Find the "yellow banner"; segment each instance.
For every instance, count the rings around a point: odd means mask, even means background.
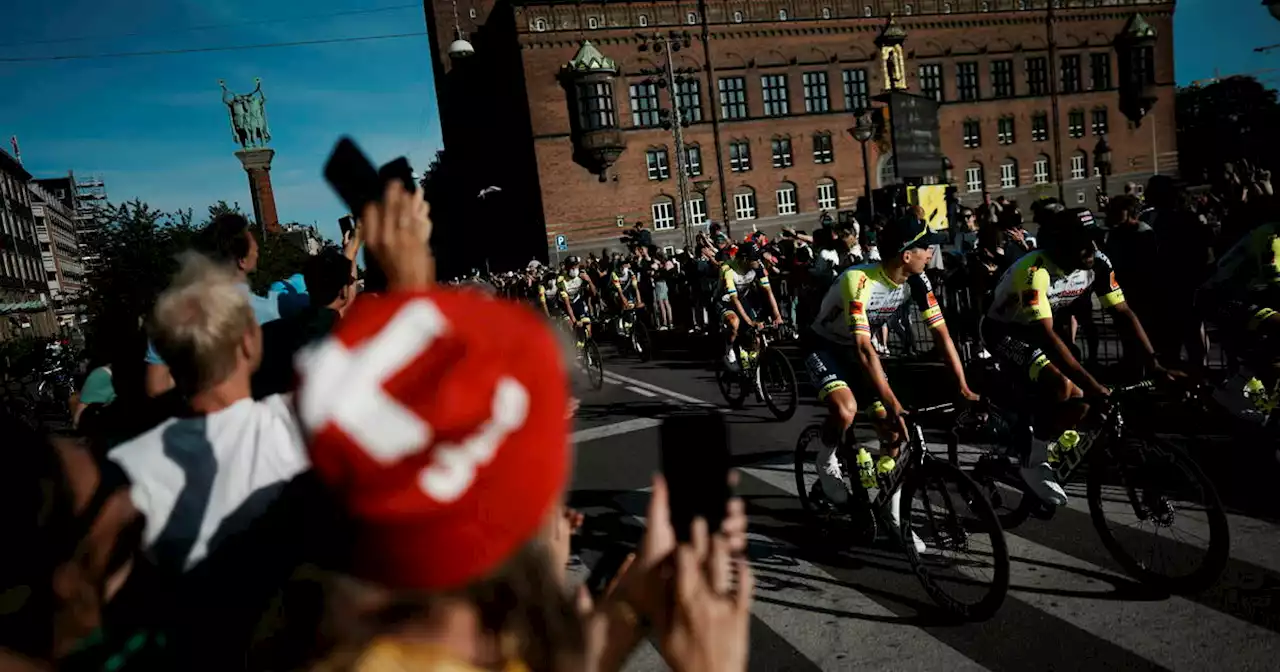
[[[924,212],[925,219],[929,227],[934,231],[946,230],[949,226],[945,196],[947,185],[935,185],[907,186],[907,197],[910,204],[919,206]]]

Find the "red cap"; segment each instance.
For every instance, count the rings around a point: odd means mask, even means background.
[[[306,431],[314,469],[342,502],[358,528],[353,573],[391,587],[437,590],[461,587],[491,573],[538,532],[550,507],[562,497],[569,469],[569,422],[565,417],[568,383],[557,340],[547,325],[529,309],[468,290],[438,290],[360,298],[329,338],[299,356],[298,414]]]

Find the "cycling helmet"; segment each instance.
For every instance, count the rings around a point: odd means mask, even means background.
[[[566,267],[579,265],[581,263],[581,259],[575,255],[570,255],[564,260],[564,264]]]
[[[1054,248],[1062,250],[1076,250],[1085,248],[1092,244],[1101,229],[1092,212],[1086,208],[1071,208],[1052,212],[1046,212],[1046,220],[1039,233],[1040,240],[1046,248]]]

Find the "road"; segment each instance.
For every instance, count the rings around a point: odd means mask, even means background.
[[[752,671],[889,669],[894,670],[1275,670],[1280,647],[1280,525],[1275,517],[1231,512],[1232,558],[1218,586],[1200,595],[1179,598],[1158,594],[1126,577],[1103,547],[1090,520],[1081,485],[1067,488],[1073,502],[1048,521],[1030,520],[1006,535],[1012,561],[1011,591],[999,614],[983,624],[958,624],[944,617],[928,598],[899,552],[888,546],[862,548],[831,538],[839,533],[817,529],[799,508],[792,472],[792,451],[802,428],[823,417],[800,369],[802,407],[788,423],[775,422],[763,406],[750,401],[744,410],[729,413],[732,454],[743,475],[737,492],[746,500],[751,527],[749,554],[757,579],[751,634]],[[583,576],[608,544],[636,542],[641,531],[650,475],[658,469],[658,424],[663,414],[688,404],[724,405],[704,357],[668,346],[652,363],[606,354],[606,386],[598,392],[584,392],[575,434],[576,464],[570,502],[588,516],[575,558],[575,573]],[[630,663],[631,670],[665,669],[655,649],[646,642]],[[939,401],[940,385],[928,388],[936,397],[922,400],[898,389],[908,406]]]

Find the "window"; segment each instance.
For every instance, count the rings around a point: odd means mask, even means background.
[[[813,150],[814,162],[820,164],[827,164],[833,161],[832,135],[826,131],[813,135]]]
[[[1081,110],[1071,110],[1068,115],[1068,133],[1070,138],[1079,138],[1083,137],[1085,133],[1084,128],[1084,112]]]
[[[702,159],[700,146],[695,144],[685,146],[686,161],[685,164],[687,174],[691,176],[700,176],[702,173]]]
[[[578,100],[579,124],[582,130],[589,131],[616,127],[612,86],[609,82],[600,81],[598,82],[584,82],[577,85]]]
[[[1048,116],[1043,111],[1032,115],[1032,128],[1031,135],[1033,141],[1038,142],[1046,141],[1048,138]]]
[[[979,99],[977,62],[962,62],[957,64],[957,87],[960,101],[973,101]]]
[[[1045,155],[1039,155],[1034,162],[1033,171],[1034,184],[1046,184],[1050,181],[1049,166],[1049,158]]]
[[[598,29],[599,25],[598,19],[595,17],[588,17],[587,24],[589,29],[593,30]]]
[[[909,4],[905,4],[903,8],[904,15],[909,16],[913,14],[913,6]]]
[[[646,151],[647,174],[649,180],[665,180],[669,178],[669,173],[668,154],[667,149],[665,147],[656,149],[650,149]]]
[[[865,17],[873,17],[873,8],[870,6],[864,6],[863,13]]]
[[[1080,92],[1081,88],[1080,67],[1080,59],[1079,55],[1067,55],[1062,57],[1062,75],[1060,85],[1061,92],[1067,94]]]
[[[943,13],[948,14],[952,13],[952,7],[951,3],[944,3],[943,8]]]
[[[790,138],[782,137],[773,139],[771,144],[772,148],[772,161],[775,168],[789,167],[793,165],[791,141]]]
[[[1085,191],[1076,191],[1076,199],[1078,204],[1083,204],[1086,202]]]
[[[984,183],[983,170],[981,164],[973,163],[965,170],[967,193],[978,193],[983,191]]]
[[[653,229],[656,231],[673,229],[675,225],[673,213],[674,209],[673,204],[670,198],[664,198],[663,200],[653,203],[651,207],[652,211]]]
[[[989,3],[984,1],[980,5],[980,11],[985,12],[989,11],[990,8]]]
[[[1095,136],[1107,134],[1109,129],[1108,120],[1108,112],[1106,108],[1100,108],[1092,111],[1092,132]]]
[[[965,148],[974,148],[979,147],[981,143],[980,130],[980,122],[976,120],[965,120],[963,123],[963,140]]]
[[[1013,61],[1008,59],[991,61],[991,74],[992,80],[993,96],[997,98],[1002,98],[1011,97],[1015,94],[1013,78]]]
[[[690,224],[695,226],[707,223],[708,219],[706,212],[706,203],[703,197],[699,196],[692,198],[686,202],[689,212],[688,220]]]
[[[1017,6],[1019,10],[1025,10],[1028,8],[1028,4],[1027,0],[1018,0]]]
[[[1006,116],[998,119],[998,131],[997,136],[998,144],[1003,145],[1015,144],[1015,119],[1011,116]]]
[[[1044,57],[1031,57],[1026,59],[1026,65],[1028,86],[1030,95],[1037,96],[1046,95],[1049,89],[1048,82],[1047,59]]]
[[[721,116],[725,119],[745,119],[747,115],[747,108],[745,92],[745,79],[741,77],[730,77],[719,79],[720,102],[722,110]]]
[[[733,23],[742,23],[744,19],[743,13],[740,11],[735,11],[733,14]]]
[[[817,200],[819,209],[824,211],[837,209],[837,201],[836,186],[834,182],[829,180],[817,185]]]
[[[730,166],[732,172],[742,172],[751,170],[751,158],[749,141],[745,140],[735,140],[730,142]]]
[[[857,111],[869,108],[867,73],[865,69],[851,69],[843,71],[842,76],[846,111]]]
[[[944,95],[942,83],[941,64],[925,64],[921,65],[918,71],[922,95],[940,102],[944,102]]]
[[[1090,53],[1091,79],[1091,86],[1093,90],[1107,90],[1112,88],[1111,68],[1110,57],[1110,53]]]
[[[534,20],[533,30],[537,32],[541,32],[546,31],[548,26],[546,20],[542,18],[538,18]]]
[[[756,201],[754,191],[747,190],[734,195],[735,218],[738,220],[752,220],[756,218]]]
[[[1147,46],[1134,49],[1132,56],[1133,63],[1131,72],[1132,84],[1139,85],[1155,84],[1155,69],[1153,47]]]
[[[653,127],[659,125],[657,85],[652,82],[642,82],[630,85],[630,96],[632,115],[632,125],[638,127]]]
[[[776,193],[777,201],[777,212],[778,216],[793,215],[797,214],[796,191],[795,185],[790,183],[784,183],[778,189]]]
[[[1016,188],[1018,185],[1018,171],[1016,159],[1006,158],[1005,162],[1001,166],[1001,189],[1007,189]]]
[[[828,84],[828,77],[826,71],[803,72],[802,79],[806,113],[829,112],[830,106]]]
[[[689,25],[696,25],[698,22],[698,16],[696,12],[689,12],[686,16],[686,23]]]
[[[786,9],[779,9],[778,14],[778,21],[788,21],[788,13]]]
[[[649,21],[647,15],[642,14],[638,16],[638,23],[640,27],[646,27],[649,25]]]
[[[761,77],[764,108],[764,116],[769,117],[786,116],[789,112],[789,99],[787,93],[787,75],[765,75]]]
[[[821,17],[824,19],[832,19],[832,12],[831,8],[827,7],[823,7],[821,10]]]
[[[1087,157],[1083,151],[1077,151],[1071,158],[1070,164],[1071,168],[1071,179],[1078,180],[1085,178]]]
[[[477,18],[478,14],[477,10],[475,8],[471,8],[469,11],[469,17],[473,19]]]
[[[700,86],[700,80],[692,77],[677,77],[675,89],[677,102],[682,120],[688,123],[697,123],[703,120],[702,116]]]

